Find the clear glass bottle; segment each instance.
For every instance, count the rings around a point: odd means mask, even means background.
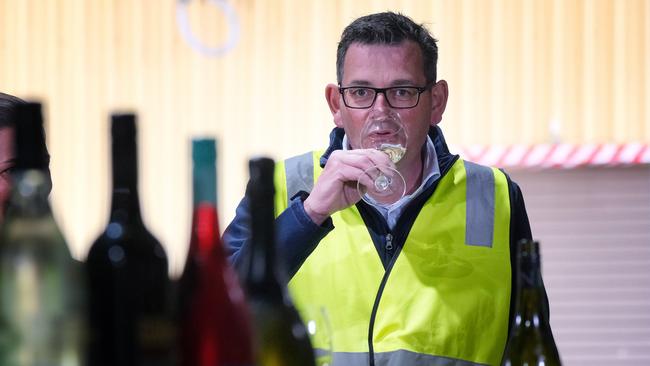
[[[41,106],[37,103],[27,103],[16,107],[15,141],[16,163],[12,176],[14,184],[6,217],[0,230],[0,365],[82,365],[85,334],[85,312],[86,291],[81,264],[72,258],[63,236],[55,220],[48,200],[51,184],[43,151],[39,149],[44,142]]]

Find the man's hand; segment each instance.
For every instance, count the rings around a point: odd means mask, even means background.
[[[359,201],[361,197],[357,189],[357,181],[360,180],[361,184],[370,186],[374,184],[372,178],[363,172],[374,166],[395,168],[395,166],[385,153],[372,149],[345,150],[337,150],[332,152],[319,178],[308,197],[304,202],[304,207],[307,214],[316,224],[320,225],[332,214],[350,206]]]

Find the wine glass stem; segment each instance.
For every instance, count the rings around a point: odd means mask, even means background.
[[[388,189],[390,185],[391,182],[390,178],[383,174],[381,174],[374,180],[375,187],[378,191],[382,192]]]

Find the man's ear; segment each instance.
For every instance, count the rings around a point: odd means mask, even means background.
[[[434,84],[431,89],[431,107],[432,109],[430,125],[433,126],[437,125],[441,120],[446,107],[448,96],[448,86],[445,80],[440,80]]]
[[[338,86],[334,84],[327,84],[325,91],[325,96],[329,107],[332,114],[335,125],[342,128],[343,126],[341,115],[341,97]]]

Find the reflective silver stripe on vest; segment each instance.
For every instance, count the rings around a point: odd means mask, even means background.
[[[493,234],[494,230],[495,200],[495,179],[491,168],[479,165],[468,161],[464,161],[467,179],[466,182],[466,233],[465,242],[467,245],[492,247]]]
[[[404,350],[397,350],[399,351],[375,353],[375,366],[467,366],[486,366],[486,364],[481,364],[463,360],[417,353]],[[331,366],[365,366],[369,364],[369,353],[333,352]]]
[[[311,192],[314,184],[313,177],[314,173],[313,160],[313,154],[310,152],[290,158],[285,161],[285,171],[287,182],[287,204],[289,204],[289,200],[297,193],[300,191]]]

